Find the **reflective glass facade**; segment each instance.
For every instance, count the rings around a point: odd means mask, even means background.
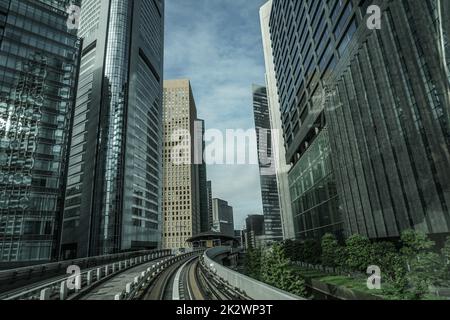
[[[200,232],[205,232],[210,231],[209,218],[209,198],[207,180],[207,171],[206,164],[202,159],[202,164],[198,165],[199,179],[199,186],[200,208]],[[201,129],[197,134],[198,137],[202,137],[201,142],[201,154],[203,155],[205,147],[204,135],[205,133],[205,124],[204,120],[198,120],[196,124],[201,124]]]
[[[257,132],[258,153],[260,172],[260,179],[262,200],[264,220],[265,237],[267,241],[279,241],[283,239],[278,191],[276,174],[272,148],[272,138],[267,92],[266,87],[253,85],[253,106],[255,125]]]
[[[341,238],[343,235],[344,224],[342,214],[339,209],[339,199],[336,186],[336,181],[333,170],[328,128],[324,128],[311,145],[292,170],[289,176],[290,192],[292,198],[295,229],[297,239],[319,239],[327,233],[332,233]]]
[[[347,234],[359,233],[374,238],[398,237],[402,230],[413,228],[431,234],[444,234],[450,232],[450,135],[448,114],[450,85],[448,79],[448,61],[445,56],[448,51],[448,23],[450,19],[448,1],[424,0],[405,1],[378,1],[383,11],[381,30],[370,30],[362,23],[349,43],[340,63],[326,81],[328,89],[326,108],[338,187],[345,216]]]
[[[207,181],[206,186],[207,203],[208,217],[208,231],[212,230],[213,222],[212,202],[212,183],[211,181]]]
[[[449,2],[436,0],[387,1],[347,0],[325,1],[273,1],[270,25],[273,51],[287,151],[287,161],[297,166],[316,142],[324,128],[328,128],[334,174],[339,202],[339,213],[342,210],[346,236],[357,233],[373,238],[385,238],[398,237],[402,230],[413,228],[436,236],[448,234],[450,230],[449,195],[450,188],[449,73]],[[367,28],[367,9],[370,4],[378,4],[382,11],[380,31]],[[290,181],[298,180],[298,172],[291,170]],[[303,228],[298,222],[296,227]]]
[[[74,101],[79,42],[76,36],[67,29],[66,1],[54,1],[0,0],[0,262],[45,261],[57,257],[57,253],[63,202],[62,191],[64,187],[71,115]]]
[[[326,84],[323,79],[332,72],[356,30],[358,22],[361,17],[358,9],[358,1],[346,0],[321,1],[315,0],[298,1],[294,0],[273,0],[269,24],[271,45],[279,99],[282,126],[286,152],[286,162],[291,164],[293,168],[288,175],[292,208],[296,237],[321,236],[323,230],[334,230],[339,237],[341,233],[339,206],[335,206],[335,195],[331,192],[325,199],[333,199],[332,204],[324,210],[325,206],[321,206],[321,211],[313,209],[310,204],[299,206],[299,194],[291,193],[297,189],[291,187],[295,180],[297,185],[307,184],[312,182],[298,180],[309,178],[309,175],[297,176],[302,172],[298,168],[309,162],[308,158],[302,159],[326,126],[327,120],[324,113],[326,90]],[[333,177],[332,171],[329,176]]]
[[[162,155],[162,78],[163,56],[163,22],[164,2],[160,0],[145,1],[101,0],[87,0],[83,2],[79,36],[83,38],[83,45],[69,166],[61,251],[64,258],[75,256],[80,257],[113,253],[123,250],[159,247],[161,235]]]
[[[323,110],[324,106],[323,100],[325,88],[323,81],[323,77],[332,71],[356,29],[359,11],[355,9],[355,1],[347,0],[335,0],[329,1],[307,0],[303,1],[291,0],[274,0],[269,24],[280,105],[283,129],[285,137],[287,163],[295,163],[308,146],[308,141],[313,140],[316,133],[315,128],[322,128],[324,124]]]

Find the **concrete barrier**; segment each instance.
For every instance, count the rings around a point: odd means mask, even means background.
[[[225,281],[231,286],[238,289],[243,292],[252,299],[257,300],[308,300],[295,295],[269,285],[232,270],[223,266],[214,260],[217,256],[230,253],[231,249],[227,247],[217,247],[208,250],[204,253],[203,257],[205,265],[212,272]]]
[[[93,282],[92,270],[90,271],[88,271],[87,276],[87,286],[90,286]]]
[[[40,295],[40,300],[50,300],[51,291],[52,290],[48,288],[46,289],[41,290]]]
[[[67,299],[68,293],[67,283],[68,282],[65,281],[61,282],[60,287],[60,300],[64,301],[65,300]]]

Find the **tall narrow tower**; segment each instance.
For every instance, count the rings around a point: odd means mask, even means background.
[[[260,171],[261,190],[264,218],[264,226],[265,240],[270,242],[283,240],[277,183],[276,168],[273,156],[272,139],[267,93],[266,88],[261,86],[253,85],[253,104],[255,124],[257,132],[259,165]]]
[[[172,80],[164,81],[164,192],[163,199],[164,203],[163,216],[164,220],[163,241],[164,248],[173,249],[183,248],[187,246],[186,240],[200,232],[201,228],[200,170],[202,159],[199,155],[202,148],[202,138],[201,131],[202,121],[197,121],[197,111],[191,88],[190,80]]]
[[[162,167],[162,101],[164,6],[164,0],[137,0],[133,1],[115,0],[84,0],[82,4],[81,24],[79,34],[83,41],[77,100],[75,110],[67,186],[61,251],[64,258],[107,254],[130,249],[155,248],[160,245]]]

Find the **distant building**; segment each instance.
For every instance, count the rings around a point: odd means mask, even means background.
[[[241,230],[240,231],[240,235],[241,245],[239,245],[243,248],[248,248],[247,243],[247,234],[245,229]]]
[[[185,248],[188,244],[186,240],[200,233],[201,222],[199,165],[196,165],[197,155],[192,141],[195,136],[197,122],[197,111],[189,79],[171,80],[164,81],[164,156],[163,169],[164,175],[163,204],[163,247],[169,249]]]
[[[202,156],[201,163],[202,164],[198,164],[199,183],[200,219],[200,232],[205,232],[210,231],[209,214],[209,196],[206,164]],[[203,151],[205,148],[205,142],[204,138],[205,130],[205,124],[204,120],[198,120],[196,128],[198,130],[197,137],[201,137],[201,141],[197,141],[197,143],[201,143],[201,153],[203,156]]]
[[[229,207],[228,202],[216,198],[212,200],[213,216],[213,231],[218,232],[234,237],[234,224],[233,209],[230,205]]]
[[[239,247],[240,246],[242,246],[242,231],[244,230],[234,230],[234,237],[237,239]]]
[[[67,30],[68,15],[65,8],[69,1],[18,1],[2,0],[0,4],[0,263],[29,263],[58,259],[65,183],[69,150],[70,128],[76,92],[76,79],[80,46],[75,30]]]
[[[207,195],[208,214],[208,227],[209,231],[212,230],[213,226],[213,218],[212,199],[213,201],[212,194],[212,183],[211,181],[207,181],[206,187],[207,189],[206,195]]]
[[[273,158],[272,143],[272,135],[270,125],[270,119],[266,88],[261,86],[253,85],[253,105],[255,124],[257,133],[258,151],[261,190],[264,219],[264,226],[266,239],[270,241],[279,241],[283,239],[277,182],[276,169],[275,163]]]
[[[245,245],[246,243],[246,248],[257,248],[261,246],[262,240],[264,236],[264,215],[249,215],[246,219],[246,228],[244,234],[245,234],[244,239]]]

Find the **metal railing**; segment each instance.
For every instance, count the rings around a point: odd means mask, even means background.
[[[4,271],[0,272],[0,281],[7,281],[4,278],[13,274],[13,279],[22,279],[38,275],[46,272],[53,275],[67,272],[67,268],[73,266],[85,271],[75,274],[65,274],[58,277],[50,279],[40,284],[33,284],[15,291],[0,295],[0,300],[65,300],[78,293],[82,290],[95,284],[104,278],[123,271],[130,268],[171,254],[171,250],[154,250],[150,251],[144,251],[125,253],[101,257],[88,258],[65,261],[43,265]]]

